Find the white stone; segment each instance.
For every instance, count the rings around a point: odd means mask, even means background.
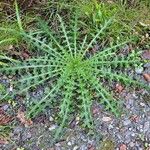
[[[130,147],[134,147],[135,145],[135,143],[133,142],[131,142],[129,143]]]
[[[78,150],[79,148],[80,147],[76,146],[72,149],[74,150]]]
[[[142,74],[143,70],[143,67],[139,68],[136,68],[135,71],[137,74]]]
[[[53,126],[49,127],[49,131],[56,129],[58,127],[55,125],[51,125]]]
[[[72,144],[70,141],[66,144],[69,146],[73,145]]]
[[[140,104],[143,108],[145,105],[145,104],[141,102]]]
[[[104,117],[103,116],[102,121],[107,122],[111,121],[113,119],[109,117]]]

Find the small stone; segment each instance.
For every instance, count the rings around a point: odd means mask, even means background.
[[[141,102],[140,104],[143,108],[145,105],[145,104]]]
[[[135,135],[135,133],[132,133],[131,136],[134,137]]]
[[[49,119],[49,121],[52,121],[50,122],[54,121],[53,117],[50,116]]]
[[[5,111],[10,107],[6,104],[7,105],[2,106],[2,109]]]
[[[56,150],[54,148],[50,148],[47,150]]]
[[[114,128],[112,124],[110,124],[108,128],[111,129],[113,129]]]
[[[72,144],[70,141],[66,144],[69,146],[73,145]]]
[[[76,118],[76,125],[80,124],[79,123],[80,117],[78,115]]]
[[[132,123],[131,122],[128,118],[127,120],[123,121],[123,125],[126,126]]]
[[[88,145],[88,150],[95,150],[95,147],[91,144]]]
[[[141,118],[137,115],[133,115],[133,117],[132,115],[130,119],[132,120],[132,121],[137,123],[140,119]]]
[[[27,133],[26,138],[29,139],[32,137],[31,133]]]
[[[144,127],[142,128],[144,128],[144,132],[147,132],[150,128],[150,122],[148,121],[144,123]]]
[[[120,84],[116,84],[115,91],[116,92],[121,93],[123,91],[124,87]]]
[[[126,138],[124,142],[125,143],[127,144],[131,142],[130,136],[126,137]]]
[[[121,135],[117,134],[116,136],[120,141],[122,139]]]
[[[147,51],[144,51],[143,55],[142,53],[142,58],[150,60],[150,50],[146,50]]]
[[[94,107],[92,110],[93,115],[97,115],[100,111],[101,110],[97,107]]]
[[[28,139],[30,139],[32,137],[31,133],[24,133],[22,137],[22,140],[25,141]]]
[[[133,142],[131,142],[129,143],[130,147],[134,147],[135,145],[135,143]]]
[[[23,130],[23,128],[19,127],[17,127],[15,128],[13,133],[16,134],[18,134],[22,132]]]
[[[142,74],[143,70],[144,70],[142,66],[141,68],[136,68],[135,71],[137,74]]]
[[[127,150],[127,146],[125,144],[121,144],[119,150]]]
[[[49,131],[56,129],[58,127],[55,125],[51,125],[53,126],[49,127]]]
[[[140,129],[141,134],[143,131],[143,129]]]
[[[10,85],[9,90],[11,93],[13,90],[13,85]]]
[[[104,117],[103,116],[102,121],[107,122],[111,121],[113,119],[109,117]]]
[[[144,66],[145,68],[149,68],[150,67],[150,63],[145,63]]]
[[[87,146],[86,145],[82,145],[80,148],[80,150],[87,150]]]
[[[144,128],[143,127],[143,125],[140,125],[140,129]]]
[[[144,73],[143,76],[146,81],[150,82],[150,74],[148,73]]]
[[[87,140],[85,136],[83,135],[81,135],[80,139],[81,137],[82,141],[87,142]]]
[[[132,128],[130,126],[129,131],[132,131]]]
[[[61,145],[60,143],[56,143],[55,145],[58,149]]]
[[[76,146],[72,149],[74,150],[78,150],[79,148],[80,147]]]
[[[134,100],[133,99],[129,99],[128,101],[127,99],[127,104],[126,105],[127,109],[131,109],[129,108],[133,107],[134,103]]]

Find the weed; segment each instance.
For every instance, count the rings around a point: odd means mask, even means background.
[[[90,34],[91,32],[93,33],[97,32],[105,22],[107,20],[111,17],[115,16],[114,19],[115,17],[113,24],[110,25],[109,29],[107,29],[107,34],[103,34],[103,37],[108,40],[108,37],[112,38],[115,41],[119,39],[119,40],[123,40],[129,38],[135,38],[139,37],[135,34],[133,34],[137,31],[138,33],[140,29],[141,30],[138,26],[139,24],[139,22],[145,22],[145,24],[150,24],[147,22],[149,22],[146,16],[149,16],[149,8],[145,5],[142,3],[138,3],[140,4],[135,7],[127,8],[125,6],[127,2],[128,1],[121,1],[125,3],[124,5],[113,2],[112,3],[106,2],[99,2],[95,0],[96,1],[90,1],[90,3],[86,2],[85,1],[83,5],[77,5],[77,12],[80,13],[80,16],[82,20],[81,23],[82,28],[86,29],[86,33]]]
[[[109,86],[113,81],[120,82],[127,86],[133,85],[137,87],[140,86],[145,87],[147,86],[133,79],[133,77],[129,77],[127,73],[123,71],[141,63],[141,59],[139,57],[139,53],[133,50],[132,52],[127,55],[122,55],[119,48],[131,41],[130,40],[115,44],[110,45],[110,47],[94,51],[93,47],[98,43],[97,39],[99,39],[101,34],[104,34],[109,26],[113,21],[112,18],[104,22],[100,30],[90,39],[85,35],[84,39],[80,34],[78,26],[78,17],[76,16],[74,20],[72,20],[69,26],[66,26],[60,16],[57,17],[60,22],[57,33],[50,29],[46,22],[42,20],[39,20],[39,29],[36,33],[32,31],[28,32],[24,31],[19,14],[17,4],[16,7],[16,12],[20,33],[24,38],[35,49],[40,52],[40,56],[28,59],[22,62],[12,63],[12,67],[4,67],[0,70],[6,74],[17,75],[19,80],[13,82],[15,89],[13,95],[22,94],[29,100],[30,98],[30,91],[33,91],[35,87],[40,85],[44,87],[44,92],[40,101],[32,101],[30,106],[27,112],[27,116],[31,118],[35,117],[36,115],[45,110],[46,107],[54,107],[59,105],[59,116],[61,119],[61,124],[59,129],[57,130],[55,138],[57,139],[63,127],[69,119],[69,115],[74,112],[79,113],[85,127],[91,128],[93,127],[93,123],[91,111],[92,99],[97,98],[101,104],[105,105],[105,109],[110,111],[118,117],[120,114],[120,101],[115,98]],[[9,29],[10,32],[16,32],[15,30]],[[5,31],[6,29],[1,27],[0,30]],[[107,87],[106,83],[109,83]],[[92,50],[93,53],[89,52]]]
[[[10,135],[12,128],[9,126],[5,126],[7,125],[1,126],[0,124],[0,138],[1,142],[4,142],[4,144],[7,144],[10,139]]]

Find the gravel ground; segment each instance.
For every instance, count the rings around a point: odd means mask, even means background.
[[[20,148],[22,150],[150,150],[150,94],[143,89],[136,91],[133,89],[131,92],[124,88],[119,94],[120,99],[122,99],[123,105],[123,112],[120,118],[113,117],[109,112],[104,111],[102,106],[96,102],[93,103],[92,111],[95,125],[95,130],[91,132],[84,131],[79,127],[78,122],[80,122],[77,117],[72,123],[69,124],[70,128],[63,129],[64,134],[61,139],[51,148],[51,142],[53,138],[54,132],[53,132],[58,126],[54,122],[55,119],[51,116],[47,117],[48,115],[39,116],[38,118],[34,120],[32,125],[26,127],[18,121],[14,123],[14,127],[10,135],[10,139],[9,143],[0,145],[0,149],[5,150],[20,150],[16,148]],[[150,73],[150,66],[148,63],[144,70],[136,70],[137,76],[142,73]],[[0,107],[5,111],[10,111],[10,104],[5,104]],[[144,80],[143,76],[142,78],[143,82]]]
[[[53,123],[52,116],[51,121],[47,121],[43,123],[39,123],[35,120],[34,124],[30,127],[26,127],[18,125],[13,130],[11,134],[11,140],[10,144],[1,145],[1,150],[8,150],[17,148],[22,147],[26,150],[85,150],[102,150],[106,147],[106,145],[111,143],[111,149],[120,150],[150,150],[150,111],[149,102],[146,101],[150,99],[148,94],[143,90],[135,93],[131,93],[124,91],[122,92],[121,97],[124,98],[124,112],[120,118],[116,118],[105,111],[103,109],[99,104],[95,103],[93,106],[93,110],[94,118],[96,126],[96,130],[95,133],[88,134],[81,129],[78,125],[72,129],[64,129],[64,135],[61,141],[55,144],[54,148],[50,148],[50,142],[52,138],[54,128],[57,128],[57,125]],[[99,147],[103,145],[103,148]]]

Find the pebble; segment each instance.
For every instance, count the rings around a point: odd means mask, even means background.
[[[140,105],[140,106],[144,107],[145,105],[145,104],[141,102]]]
[[[140,125],[140,129],[144,128],[143,127],[143,125]]]
[[[150,130],[150,122],[148,121],[144,123],[144,128],[143,126],[144,132],[148,132],[146,131]]]
[[[127,150],[127,146],[125,144],[121,144],[119,150]]]
[[[81,135],[80,139],[81,137],[82,141],[87,142],[87,138],[83,135]]]
[[[74,150],[78,150],[79,148],[80,147],[76,146],[72,149]]]
[[[25,141],[28,139],[30,139],[32,137],[31,133],[28,132],[28,133],[25,132],[22,137],[22,140]]]
[[[72,144],[70,141],[66,144],[69,146],[73,145]]]
[[[129,108],[133,107],[134,102],[133,99],[129,99],[126,105],[127,109],[131,109]]]
[[[81,146],[80,149],[81,150],[87,150],[87,146],[85,144]]]
[[[50,122],[54,121],[53,117],[50,116],[49,119],[49,121],[52,121]]]
[[[108,128],[109,128],[109,130],[114,128],[112,124],[110,124]]]
[[[19,127],[15,127],[17,128],[14,128],[14,132],[12,133],[17,134],[18,134],[23,131],[23,128]]]
[[[131,126],[130,128],[128,128],[129,131],[133,131],[132,130]]]
[[[145,67],[149,68],[150,67],[150,63],[146,63],[145,65],[144,63],[144,67]]]
[[[135,135],[135,133],[132,133],[131,136],[134,137]]]
[[[126,126],[132,123],[131,122],[130,120],[125,120],[124,122],[123,120],[123,125]]]
[[[121,138],[123,137],[119,134],[116,135],[119,140],[123,139]]]
[[[129,143],[130,147],[134,147],[135,145],[135,143],[133,142],[131,142]]]
[[[53,130],[57,128],[57,125],[51,125],[53,126],[49,127],[49,131]]]
[[[2,106],[2,108],[5,112],[9,107],[9,105],[5,104],[7,105]]]
[[[102,121],[107,122],[111,121],[113,119],[109,117],[104,117],[103,116]]]
[[[142,74],[143,70],[144,70],[142,66],[141,68],[136,68],[135,71],[137,74]]]
[[[140,129],[141,134],[143,131],[143,129]]]

